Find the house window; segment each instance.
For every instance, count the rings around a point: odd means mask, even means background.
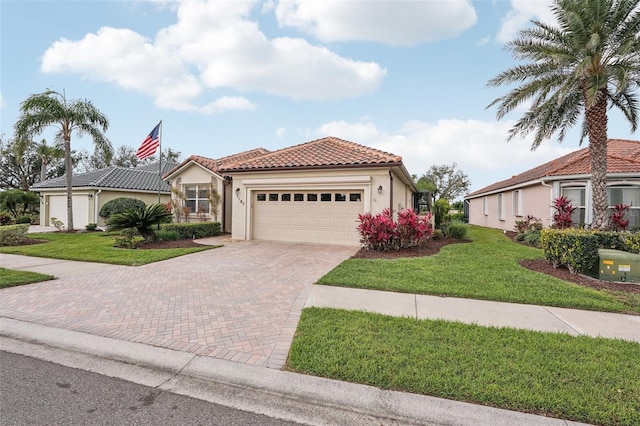
[[[361,202],[361,194],[359,193],[350,193],[349,196],[349,201],[352,202]]]
[[[497,207],[498,219],[502,221],[506,220],[505,219],[504,215],[503,200],[503,194],[498,194],[497,197]]]
[[[339,202],[343,202],[346,201],[346,194],[336,193],[335,196],[335,201]]]
[[[512,192],[513,211],[513,215],[516,216],[522,216],[522,191],[520,190],[516,190]]]
[[[574,225],[580,225],[585,224],[586,205],[585,194],[585,187],[579,186],[581,187],[576,186],[574,187],[563,187],[561,191],[562,195],[568,198],[571,202],[572,206],[576,208],[572,216],[572,221]]]
[[[489,197],[485,196],[483,198],[483,214],[486,216],[488,216],[489,212],[488,202],[488,198]]]
[[[310,193],[308,194],[307,195],[307,201],[317,201],[318,199],[318,197],[316,193]]]
[[[291,194],[287,194],[289,193],[285,194],[281,194],[281,201],[291,201]]]
[[[269,201],[278,201],[278,195],[280,194],[274,193],[270,193],[269,196]]]
[[[294,196],[294,201],[304,201],[304,194],[300,193],[295,193]]]
[[[266,194],[262,193],[258,193],[257,196],[257,201],[266,201]]]
[[[210,214],[209,188],[209,184],[204,185],[187,185],[184,187],[185,201],[185,205],[192,214]]]
[[[329,193],[322,193],[321,196],[321,201],[324,202],[331,201],[331,194]]]
[[[608,188],[608,200],[609,208],[612,209],[616,205],[622,204],[630,206],[630,209],[624,217],[629,220],[628,230],[635,229],[640,227],[640,186],[621,186],[612,186]]]

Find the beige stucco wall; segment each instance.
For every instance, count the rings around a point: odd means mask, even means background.
[[[94,189],[74,189],[73,195],[74,195],[73,203],[80,202],[87,203],[88,217],[88,223],[96,223],[100,226],[104,226],[105,222],[98,214],[103,205],[109,201],[121,197],[139,199],[148,205],[153,204],[158,202],[158,192],[115,191],[107,189],[100,190]],[[44,192],[40,192],[41,197],[40,202],[40,224],[44,226],[51,226],[50,222],[51,216],[49,209],[49,198],[52,196],[66,196],[66,191],[48,191]],[[161,194],[160,199],[162,204],[169,202],[170,198],[168,194]],[[66,223],[66,217],[59,219]],[[76,222],[74,217],[74,227]]]
[[[232,173],[233,183],[231,200],[232,206],[232,223],[231,230],[233,238],[243,240],[251,238],[252,233],[250,220],[252,191],[268,189],[288,190],[343,189],[363,190],[364,210],[375,214],[390,206],[391,198],[391,181],[388,168],[371,168],[355,169],[346,169],[315,170],[297,171],[249,172]],[[398,206],[406,207],[411,205],[411,189],[394,168],[393,175],[393,211],[397,210]],[[382,187],[381,194],[377,193],[380,186]]]
[[[217,221],[222,223],[223,229],[228,229],[224,221],[225,216],[224,211],[224,202],[225,186],[225,181],[219,175],[215,174],[196,163],[190,163],[179,173],[171,177],[171,184],[172,188],[177,188],[184,193],[184,185],[207,184],[213,182],[217,191],[222,198],[218,207]],[[199,221],[200,219],[196,212],[191,212],[189,221]],[[206,215],[207,220],[214,220],[213,215]]]
[[[537,184],[529,187],[517,188],[520,192],[521,204],[521,210],[519,215],[514,214],[513,203],[514,189],[492,194],[486,196],[487,204],[487,210],[486,215],[483,208],[484,196],[476,197],[469,200],[469,223],[475,225],[505,230],[510,231],[514,230],[516,221],[523,220],[528,214],[542,220],[542,224],[547,228],[551,223],[551,216],[552,188],[541,184]],[[498,217],[498,194],[502,194],[502,198],[504,217],[502,220]]]

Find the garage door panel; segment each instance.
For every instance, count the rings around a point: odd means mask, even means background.
[[[259,194],[267,194],[262,201],[258,201],[258,192],[254,192],[253,199],[252,231],[254,239],[330,243],[356,245],[359,243],[359,236],[356,229],[357,225],[357,214],[363,213],[362,192],[357,190],[342,192],[327,190],[315,191],[260,191]],[[285,201],[282,201],[282,194],[294,194],[289,197],[285,195]],[[302,198],[302,201],[288,201],[287,198],[293,200]],[[352,198],[349,194],[358,194]]]
[[[74,195],[72,198],[72,208],[74,228],[79,229],[84,228],[89,222],[88,199],[86,195]],[[65,227],[67,226],[67,200],[66,195],[49,196],[49,217],[50,219],[54,217],[62,221]]]

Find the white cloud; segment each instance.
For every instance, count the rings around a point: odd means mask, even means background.
[[[199,109],[199,112],[205,113],[205,114],[222,112],[230,110],[244,111],[253,110],[255,109],[255,104],[252,103],[247,99],[243,97],[235,97],[223,96],[215,101]]]
[[[159,107],[179,110],[208,112],[217,111],[216,103],[201,104],[209,89],[222,90],[229,88],[236,90],[262,92],[295,99],[324,100],[359,96],[377,90],[387,72],[377,63],[357,61],[340,56],[323,47],[315,46],[302,39],[286,38],[268,39],[249,15],[256,2],[200,2],[191,1],[178,3],[176,23],[159,31],[153,40],[143,36],[132,30],[104,27],[78,41],[62,39],[52,44],[44,53],[40,70],[46,73],[76,73],[86,78],[113,83],[125,89],[138,91],[153,97]],[[245,99],[240,109],[246,109],[251,102]]]
[[[276,134],[278,138],[279,138],[285,135],[287,131],[287,129],[283,127],[280,127],[276,129]]]
[[[0,93],[0,108],[3,108],[5,106],[5,102],[1,92]]]
[[[296,28],[326,42],[356,40],[380,42],[395,46],[399,45],[408,46],[423,42],[428,42],[456,37],[476,23],[477,19],[474,7],[466,0],[436,1],[367,1],[319,0],[284,0],[277,3],[275,11],[280,26],[287,26]]]
[[[550,142],[545,142],[535,151],[531,151],[531,138],[506,142],[508,130],[514,122],[505,122],[449,119],[431,123],[419,121],[408,121],[395,133],[380,131],[372,121],[353,122],[335,121],[321,125],[315,132],[318,137],[331,135],[366,145],[402,156],[409,173],[420,175],[424,173],[433,165],[457,163],[459,169],[469,176],[472,183],[472,191],[520,173],[565,154],[576,149]]]
[[[535,19],[543,22],[552,24],[556,22],[551,9],[552,0],[538,0],[534,1],[528,0],[511,0],[512,9],[508,11],[503,21],[500,29],[496,37],[498,41],[505,43],[512,40],[517,37],[519,31],[529,25],[531,20]]]

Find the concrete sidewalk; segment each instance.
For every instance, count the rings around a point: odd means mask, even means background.
[[[458,298],[420,295],[328,286],[314,285],[304,307],[325,307],[372,312],[388,315],[424,319],[439,319],[472,323],[485,326],[508,327],[549,332],[564,332],[575,336],[586,335],[595,337],[616,338],[640,342],[640,316],[552,307]]]

